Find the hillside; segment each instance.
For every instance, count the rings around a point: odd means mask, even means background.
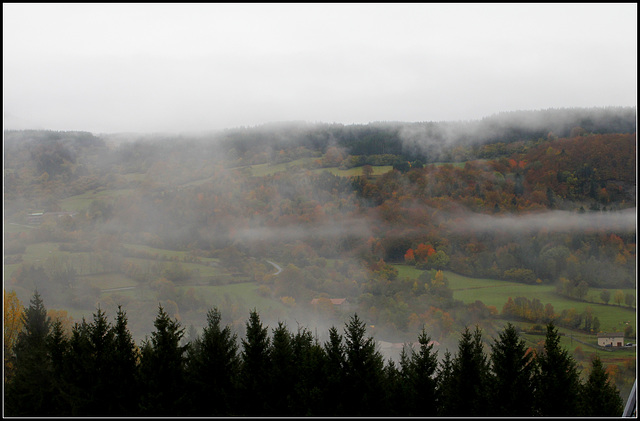
[[[137,338],[151,332],[155,303],[160,302],[187,325],[202,326],[207,308],[218,305],[227,321],[241,328],[251,306],[258,305],[265,319],[294,318],[302,323],[341,324],[349,312],[357,311],[389,341],[415,337],[419,324],[436,313],[452,322],[433,326],[433,336],[445,341],[471,319],[488,324],[507,315],[480,302],[481,317],[468,318],[471,303],[459,298],[439,272],[520,284],[529,288],[551,288],[558,300],[612,304],[617,290],[623,294],[618,306],[635,309],[636,272],[636,151],[635,108],[531,110],[500,114],[474,122],[379,123],[352,125],[287,123],[193,135],[96,135],[80,132],[4,131],[4,289],[13,290],[26,302],[37,287],[49,307],[64,310],[76,320],[100,307],[109,312],[125,302]],[[586,322],[583,309],[560,326],[594,335],[593,326]],[[331,305],[311,306],[313,298],[346,298],[351,305],[346,311]],[[418,269],[410,278],[398,273],[398,266]],[[615,329],[621,321],[612,320],[601,329]],[[561,316],[559,311],[531,321]],[[609,290],[609,303],[597,295]]]

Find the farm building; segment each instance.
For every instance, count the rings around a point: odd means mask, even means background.
[[[66,216],[74,217],[78,212],[30,212],[32,213],[27,213],[26,218],[27,223],[31,225],[39,225],[45,220],[54,220]]]
[[[620,346],[620,347],[624,345],[624,333],[600,333],[597,335],[598,345],[601,346],[612,346],[616,347]]]
[[[331,303],[333,307],[341,310],[342,311],[350,311],[351,307],[349,301],[345,298],[315,298],[311,300],[310,304],[314,306],[314,307],[322,303],[326,304]]]
[[[31,225],[39,225],[42,221],[42,217],[43,219],[44,212],[33,212],[27,214],[26,219],[27,223]]]
[[[334,305],[340,306],[341,305],[348,304],[346,298],[329,298],[331,299],[326,299],[324,300],[328,300]],[[314,305],[318,304],[322,299],[320,298],[315,298],[311,300],[311,304]]]

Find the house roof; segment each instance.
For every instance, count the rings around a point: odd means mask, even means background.
[[[381,349],[389,349],[387,348],[402,349],[405,345],[405,343],[396,343],[388,342],[380,340],[379,339],[378,343]],[[406,343],[409,347],[416,349],[420,347],[420,343],[418,342],[413,342],[411,343]],[[441,344],[437,341],[433,340],[428,342],[428,346],[429,345],[439,346]]]
[[[624,337],[624,333],[620,332],[617,332],[613,333],[598,333],[597,336],[598,338],[607,337],[616,337],[614,338]]]
[[[329,298],[330,302],[334,305],[339,305],[343,304],[346,300],[346,298]],[[315,298],[311,300],[311,304],[315,305],[316,304],[321,300],[319,298]]]

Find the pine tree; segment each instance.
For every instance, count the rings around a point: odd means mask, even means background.
[[[433,352],[433,345],[423,326],[423,328],[418,338],[419,346],[418,351],[412,350],[409,359],[406,369],[407,392],[409,395],[408,410],[412,416],[436,416],[436,372],[438,364],[437,359],[437,352]]]
[[[141,415],[148,416],[179,416],[186,412],[184,403],[186,350],[187,346],[181,346],[181,340],[185,332],[177,320],[172,320],[160,304],[158,315],[154,322],[155,331],[151,333],[151,339],[144,341],[141,355],[140,376],[139,383],[141,388],[140,409]]]
[[[194,339],[188,353],[189,364],[187,370],[191,402],[190,406],[191,414],[195,416],[223,416],[234,415],[237,404],[236,400],[238,388],[238,375],[240,367],[240,358],[238,352],[237,336],[229,326],[221,327],[221,313],[215,308],[208,311],[207,316],[207,324],[204,328],[202,336]]]
[[[535,391],[533,383],[535,372],[535,362],[531,353],[527,353],[527,348],[524,342],[519,336],[517,329],[509,322],[491,347],[492,377],[491,385],[492,395],[491,411],[492,415],[501,416],[534,416],[533,410]]]
[[[579,374],[575,360],[567,351],[560,346],[560,337],[557,329],[552,322],[548,324],[543,353],[537,356],[538,370],[535,382],[537,388],[536,403],[539,413],[535,415],[560,417],[567,416],[578,416],[578,400],[580,388]]]
[[[111,416],[114,412],[112,408],[115,404],[115,392],[120,385],[120,380],[113,376],[113,367],[115,347],[115,335],[110,324],[107,319],[105,312],[98,308],[97,312],[93,316],[93,322],[88,326],[89,352],[88,356],[90,364],[88,372],[84,375],[92,376],[93,380],[89,382],[90,388],[84,391],[90,393],[89,398],[89,405],[82,415],[97,416]]]
[[[437,387],[436,392],[436,396],[438,416],[451,416],[455,408],[453,406],[454,391],[453,372],[453,357],[450,351],[447,349],[444,354],[444,357],[438,368],[436,378]]]
[[[283,322],[279,322],[277,327],[273,331],[270,353],[270,377],[269,400],[272,407],[270,415],[281,416],[291,415],[289,405],[293,399],[294,377],[295,373],[294,369],[295,359],[294,361],[293,339],[291,334],[288,330]]]
[[[118,392],[125,386],[126,376],[136,373],[122,373],[116,362],[116,337],[114,329],[108,321],[105,312],[99,308],[94,314],[92,323],[88,323],[83,318],[82,323],[74,325],[68,353],[66,359],[63,381],[67,386],[70,394],[71,414],[75,416],[112,416],[118,414],[117,408],[121,403],[117,400],[122,395]]]
[[[329,416],[344,415],[344,409],[345,391],[344,372],[346,363],[345,358],[345,351],[342,336],[333,325],[329,330],[329,339],[324,345],[325,356],[326,360],[324,367],[324,376],[326,380],[326,384],[324,398],[325,403],[323,412],[319,415]]]
[[[389,359],[383,369],[384,395],[384,399],[381,410],[378,416],[407,416],[409,411],[405,403],[404,394],[406,390],[404,386],[404,378],[401,367],[395,363],[392,359]]]
[[[128,328],[128,320],[125,312],[120,305],[116,315],[116,323],[113,327],[114,341],[113,359],[111,365],[111,375],[118,383],[117,387],[112,391],[112,416],[135,416],[137,413],[139,387],[137,383],[138,375],[137,376],[139,353],[136,344]]]
[[[270,403],[267,398],[269,397],[270,364],[270,341],[267,328],[263,326],[255,309],[250,312],[250,317],[246,324],[246,331],[245,338],[241,340],[242,348],[242,360],[240,376],[242,392],[242,415],[257,416],[268,414],[270,410]]]
[[[52,323],[51,331],[47,341],[47,345],[52,365],[54,394],[57,398],[52,412],[59,416],[71,416],[71,411],[69,389],[67,368],[67,364],[70,345],[68,338],[61,321],[56,319]]]
[[[290,402],[291,414],[298,416],[316,416],[322,413],[324,409],[324,393],[326,390],[326,378],[324,374],[324,368],[326,360],[324,349],[312,335],[310,331],[304,328],[299,328],[292,341],[294,366],[294,388],[292,398]]]
[[[87,416],[86,409],[92,407],[90,400],[93,380],[94,376],[91,358],[91,345],[89,339],[89,326],[84,317],[80,323],[75,323],[72,329],[69,350],[64,360],[64,370],[62,378],[62,383],[66,385],[69,406],[72,416]]]
[[[476,326],[473,333],[466,327],[459,344],[458,351],[452,362],[451,375],[451,393],[446,400],[446,412],[451,415],[458,416],[485,416],[488,412],[489,365],[483,348],[481,330]]]
[[[53,376],[53,369],[47,345],[48,336],[51,328],[51,321],[48,315],[42,299],[36,289],[28,307],[23,314],[23,330],[19,333],[15,347],[15,367],[14,376],[5,389],[5,415],[10,416],[54,416],[55,407],[54,403],[55,391]]]
[[[620,417],[624,409],[623,401],[616,386],[610,380],[598,355],[596,355],[592,361],[590,373],[580,392],[581,413],[583,416],[598,417]]]
[[[378,415],[382,409],[383,397],[383,387],[382,383],[384,363],[382,355],[376,349],[373,337],[365,337],[366,326],[355,313],[346,325],[345,330],[345,356],[346,354],[344,373],[345,388],[344,415],[351,416],[357,416]]]

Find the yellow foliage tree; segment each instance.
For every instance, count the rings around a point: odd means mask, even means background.
[[[22,328],[23,324],[22,318],[24,309],[22,304],[14,291],[7,292],[3,288],[4,300],[4,323],[3,327],[4,331],[4,380],[6,384],[13,371],[13,359],[14,347],[17,341],[18,335]]]
[[[47,316],[50,317],[52,322],[58,320],[62,323],[63,330],[68,337],[70,338],[73,325],[73,319],[66,310],[62,310],[48,309],[47,312]]]

